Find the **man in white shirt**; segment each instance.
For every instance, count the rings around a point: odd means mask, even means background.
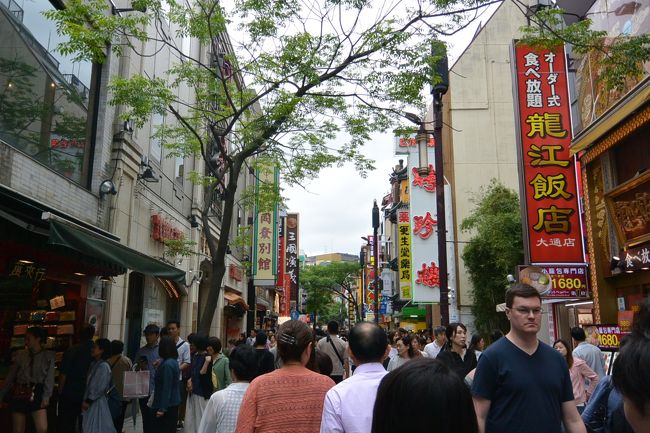
[[[439,353],[446,343],[445,327],[439,326],[434,329],[434,342],[427,344],[424,348],[424,352],[427,354],[429,358],[435,359]]]
[[[167,323],[167,328],[169,336],[174,340],[178,355],[178,363],[180,371],[179,376],[179,388],[181,392],[181,404],[179,408],[178,427],[182,427],[185,413],[185,405],[187,398],[186,384],[183,380],[183,373],[190,369],[191,356],[189,343],[180,337],[180,322],[177,320],[169,320]]]
[[[347,352],[349,356],[357,366],[352,376],[332,388],[327,392],[324,404],[320,433],[371,433],[373,411],[377,390],[380,382],[387,373],[381,362],[388,356],[390,349],[386,335],[382,329],[370,322],[362,322],[353,327],[350,332]]]

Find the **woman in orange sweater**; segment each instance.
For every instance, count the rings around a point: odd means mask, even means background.
[[[306,368],[313,348],[313,335],[311,329],[303,322],[291,320],[282,324],[278,331],[277,341],[278,353],[283,362],[283,367],[272,372],[258,377],[252,381],[243,399],[238,419],[236,433],[319,433],[324,399],[327,392],[335,384],[329,377],[316,373]],[[290,416],[287,416],[287,408],[290,408]]]

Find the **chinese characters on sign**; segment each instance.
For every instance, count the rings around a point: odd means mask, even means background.
[[[299,282],[299,259],[298,255],[299,249],[298,237],[299,219],[299,215],[295,213],[291,213],[287,215],[286,230],[286,249],[285,253],[286,259],[286,272],[289,278],[290,294],[290,300],[297,300],[298,296]]]
[[[550,276],[552,285],[550,292],[544,295],[545,298],[589,298],[589,290],[587,265],[557,266],[541,266],[546,272]]]
[[[271,210],[261,209],[259,203],[256,203],[256,207],[255,226],[253,268],[254,284],[257,286],[275,286],[276,280],[275,276],[277,271],[277,206],[273,206]],[[256,192],[259,191],[259,185],[261,182],[277,184],[277,170],[258,170],[257,177]]]
[[[584,263],[584,258],[578,202],[578,195],[574,161],[569,152],[571,137],[570,102],[568,96],[564,49],[560,47],[554,50],[535,50],[519,44],[515,49],[519,111],[519,122],[521,133],[522,159],[530,258],[530,263]]]
[[[39,282],[43,280],[45,276],[46,269],[38,266],[33,263],[22,263],[19,261],[9,267],[9,277],[12,277],[31,280],[35,282]]]
[[[398,254],[399,290],[400,299],[405,300],[411,299],[411,268],[412,264],[411,257],[411,244],[410,221],[408,209],[402,209],[398,211]]]
[[[630,272],[650,269],[650,244],[646,243],[635,247],[628,248],[626,251],[622,251],[619,256],[622,260],[624,265],[623,271]]]

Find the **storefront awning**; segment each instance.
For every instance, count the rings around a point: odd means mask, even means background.
[[[228,302],[231,305],[240,304],[246,310],[250,309],[249,308],[249,307],[245,300],[239,295],[235,293],[226,291],[225,293],[224,291],[224,297]]]
[[[154,258],[139,252],[109,238],[91,231],[73,223],[69,223],[60,218],[49,218],[50,225],[48,243],[67,247],[84,254],[104,260],[141,273],[173,281],[184,285],[185,272]],[[44,214],[44,218],[50,216]]]

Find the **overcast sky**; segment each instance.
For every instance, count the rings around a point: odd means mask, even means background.
[[[306,256],[332,252],[348,253],[358,255],[362,243],[361,236],[372,234],[371,213],[374,198],[381,204],[381,198],[390,191],[389,175],[399,159],[405,159],[405,155],[395,156],[393,137],[389,134],[377,134],[364,148],[365,154],[376,161],[374,171],[370,172],[366,178],[361,178],[352,165],[347,165],[340,168],[333,168],[322,171],[320,176],[305,185],[306,189],[298,187],[288,188],[285,191],[290,211],[300,213],[300,249]],[[462,33],[456,35],[450,41],[449,64],[459,57],[471,40],[479,23],[485,23],[496,8],[492,7],[489,12],[482,15],[480,19]],[[429,95],[428,104],[432,101]]]

